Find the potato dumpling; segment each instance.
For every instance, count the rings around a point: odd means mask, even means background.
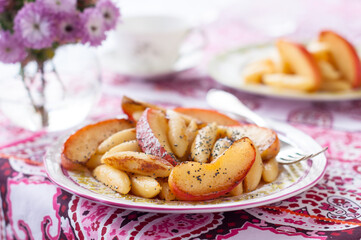
[[[103,154],[109,150],[113,147],[119,144],[123,143],[127,141],[135,140],[136,138],[136,132],[135,128],[131,128],[129,129],[123,130],[116,133],[112,135],[106,139],[98,146],[97,153]]]
[[[278,163],[276,159],[274,158],[273,158],[269,160],[264,162],[263,165],[264,166],[262,174],[262,179],[266,182],[273,182],[278,177],[279,169]]]
[[[217,124],[213,123],[206,126],[199,130],[197,135],[192,145],[191,153],[191,157],[193,161],[204,163],[208,162],[212,149],[213,145],[216,140],[217,132]]]
[[[122,194],[126,194],[130,191],[131,187],[131,183],[129,178],[127,174],[123,171],[119,170],[107,165],[100,165],[94,169],[93,174],[94,178],[101,182],[113,190],[117,192]]]
[[[135,175],[131,175],[131,193],[137,196],[143,197],[146,198],[152,198],[159,194],[161,190],[161,186],[157,180],[151,177],[134,174]]]
[[[177,157],[182,158],[186,153],[188,145],[188,141],[186,133],[187,126],[185,120],[178,114],[173,111],[169,111],[168,110],[167,115],[169,119],[168,124],[169,125],[168,132],[168,137],[169,143],[174,153]]]

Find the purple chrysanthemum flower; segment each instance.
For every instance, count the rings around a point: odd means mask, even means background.
[[[54,22],[53,15],[49,14],[44,6],[36,2],[26,4],[17,14],[14,21],[14,26],[15,32],[23,42],[26,47],[36,49],[40,49],[49,47],[52,45],[54,38],[55,25]]]
[[[7,1],[9,0],[0,0],[0,13],[4,12],[4,11],[6,8],[9,2]]]
[[[80,16],[79,14],[75,12],[76,13],[71,13],[63,14],[59,15],[57,23],[57,37],[60,43],[67,43],[74,42],[79,39],[82,35],[83,28]]]
[[[115,27],[120,15],[120,11],[119,10],[115,5],[114,3],[109,0],[101,0],[97,3],[96,7],[102,14],[104,20],[105,30],[109,30],[115,28]]]
[[[16,36],[7,31],[4,31],[0,33],[0,61],[6,63],[16,63],[21,61],[25,59],[27,55],[25,48],[19,41],[16,37]]]
[[[37,2],[43,5],[53,13],[72,13],[76,11],[76,7],[77,1],[75,0],[37,0]]]
[[[96,46],[100,45],[102,41],[106,38],[105,32],[105,28],[103,18],[101,13],[98,9],[94,8],[89,8],[84,11],[82,16],[84,29],[83,30],[83,34],[82,43],[90,43],[91,46]]]

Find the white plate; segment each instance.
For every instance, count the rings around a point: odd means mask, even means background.
[[[323,153],[311,160],[287,166],[282,166],[280,175],[275,182],[260,186],[255,191],[236,197],[221,198],[213,200],[197,202],[173,201],[166,201],[154,199],[146,199],[130,195],[123,195],[116,193],[95,180],[89,172],[83,173],[79,173],[68,171],[62,168],[60,164],[60,156],[63,143],[67,137],[66,136],[57,141],[48,151],[44,160],[46,170],[48,175],[51,180],[65,190],[94,201],[104,204],[117,207],[134,210],[150,212],[179,213],[189,213],[216,212],[236,210],[255,207],[273,203],[290,197],[298,194],[310,188],[318,182],[324,175],[327,163],[327,159]],[[300,131],[284,123],[277,122],[273,122],[272,125],[276,131],[284,136],[294,143],[295,147],[305,151],[316,152],[322,148],[312,138]]]
[[[219,55],[217,56],[210,62],[209,69],[210,76],[216,81],[226,86],[246,92],[261,95],[278,98],[289,99],[312,101],[340,101],[361,99],[361,89],[341,92],[337,93],[327,92],[322,92],[308,93],[285,89],[277,89],[262,85],[256,85],[244,84],[241,76],[244,68],[246,66],[250,63],[260,59],[277,57],[277,53],[274,44],[264,44],[262,45],[252,45],[242,48],[235,49]]]
[[[130,195],[121,195],[106,187],[94,179],[89,172],[81,173],[68,171],[62,168],[60,164],[60,157],[63,143],[68,136],[65,136],[57,141],[48,151],[44,160],[46,170],[48,175],[51,180],[65,190],[97,202],[112,206],[134,210],[150,212],[179,213],[220,212],[249,208],[273,203],[290,197],[298,194],[310,188],[318,182],[324,175],[327,163],[327,159],[323,153],[311,160],[287,166],[281,166],[281,172],[276,181],[258,187],[255,191],[236,197],[219,198],[213,200],[198,202],[172,201],[166,201],[155,199],[146,199]],[[272,125],[277,132],[287,138],[294,143],[294,146],[304,151],[316,152],[320,150],[321,146],[310,137],[302,132],[284,123],[277,122],[273,122]]]

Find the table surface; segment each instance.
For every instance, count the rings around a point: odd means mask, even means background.
[[[190,238],[201,239],[284,239],[361,239],[361,100],[323,103],[288,101],[247,94],[224,87],[209,78],[204,70],[208,60],[217,53],[236,46],[271,40],[280,35],[301,39],[307,38],[325,26],[329,26],[343,33],[356,42],[360,41],[356,23],[345,26],[352,19],[357,19],[361,8],[361,4],[356,1],[347,1],[346,5],[338,1],[302,1],[303,14],[297,15],[296,28],[289,32],[265,31],[272,28],[264,26],[256,31],[253,20],[245,19],[254,11],[259,13],[260,9],[253,7],[246,16],[242,7],[230,7],[220,13],[219,18],[205,27],[209,42],[203,62],[195,69],[158,81],[144,81],[127,77],[108,71],[104,71],[103,78],[103,96],[88,118],[94,120],[121,115],[120,99],[125,94],[133,98],[169,106],[188,106],[209,108],[205,101],[205,93],[212,88],[225,89],[233,93],[249,107],[264,116],[281,121],[285,121],[311,136],[320,144],[329,148],[326,154],[329,161],[325,176],[319,183],[306,192],[274,204],[250,209],[229,212],[194,214],[172,214],[139,212],[102,205],[77,196],[63,190],[52,183],[47,176],[42,161],[44,155],[49,145],[62,133],[30,132],[15,126],[0,113],[0,199],[2,207],[0,213],[0,239],[186,239]],[[310,16],[318,20],[317,24],[310,21]],[[322,9],[318,16],[316,9]],[[328,8],[321,8],[323,3]],[[281,30],[287,27],[281,26]]]

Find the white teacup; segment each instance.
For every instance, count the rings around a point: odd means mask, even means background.
[[[124,18],[117,28],[115,34],[115,39],[116,43],[115,50],[117,70],[122,73],[137,76],[151,76],[169,73],[179,70],[180,62],[191,55],[196,52],[200,52],[204,46],[205,40],[204,35],[200,34],[201,40],[196,42],[188,41],[190,36],[198,30],[184,19],[171,16],[139,16]],[[198,33],[203,33],[199,30]]]

